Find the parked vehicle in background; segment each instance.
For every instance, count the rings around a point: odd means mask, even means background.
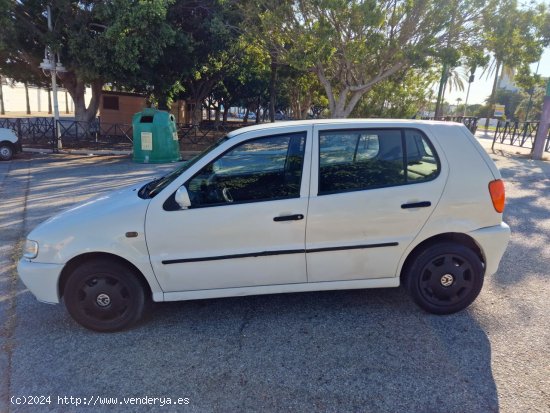
[[[510,228],[501,220],[505,201],[504,186],[497,168],[464,124],[407,120],[364,120],[349,119],[286,122],[263,124],[236,130],[208,150],[163,177],[86,202],[46,221],[30,232],[18,268],[21,279],[39,300],[57,304],[62,298],[71,316],[85,327],[100,331],[115,331],[129,326],[140,318],[148,300],[169,301],[262,294],[344,289],[394,287],[403,284],[419,307],[436,314],[447,314],[462,310],[473,302],[482,288],[484,276],[496,272],[510,236]]]
[[[16,134],[12,129],[6,128],[0,128],[0,160],[4,161],[11,160],[15,154],[22,151],[22,145],[20,140]]]

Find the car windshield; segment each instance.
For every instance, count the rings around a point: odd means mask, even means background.
[[[190,167],[201,159],[217,147],[229,139],[226,135],[213,145],[184,163],[179,167],[167,174],[148,183],[139,189],[138,195],[142,198],[152,198],[163,190],[167,186],[183,173]]]

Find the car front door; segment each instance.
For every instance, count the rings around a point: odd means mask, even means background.
[[[394,277],[401,255],[418,233],[436,206],[444,188],[447,174],[444,163],[425,133],[417,129],[356,126],[358,128],[344,129],[339,125],[315,125],[311,193],[308,215],[306,241],[308,280],[312,282]]]
[[[147,243],[153,268],[163,290],[169,292],[299,283],[307,282],[305,255],[305,227],[308,199],[311,150],[311,127],[285,128],[277,132],[270,130],[269,135],[256,131],[244,138],[240,135],[227,141],[237,140],[222,153],[190,170],[183,179],[191,201],[191,208],[182,210],[175,201],[173,186],[167,194],[165,190],[153,199],[148,210],[146,222]]]

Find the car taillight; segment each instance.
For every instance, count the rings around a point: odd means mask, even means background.
[[[505,191],[504,182],[500,179],[489,182],[489,190],[493,205],[495,209],[498,213],[502,213],[504,211],[505,203]]]

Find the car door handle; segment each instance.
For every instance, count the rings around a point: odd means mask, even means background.
[[[431,206],[431,202],[429,201],[421,201],[423,202],[410,203],[402,204],[401,207],[403,209],[422,208]]]
[[[298,220],[302,220],[304,217],[304,215],[300,214],[295,214],[293,215],[281,216],[275,217],[272,219],[276,222],[285,221]]]

